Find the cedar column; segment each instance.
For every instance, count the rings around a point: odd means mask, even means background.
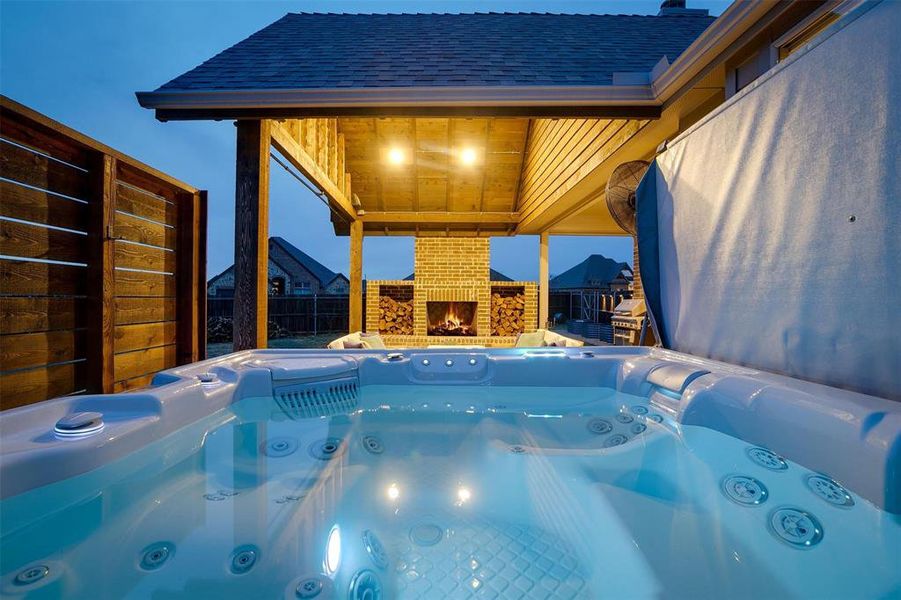
[[[206,202],[206,192],[199,191],[192,193],[184,192],[177,195],[178,225],[176,278],[177,302],[176,308],[177,314],[177,364],[187,364],[205,358],[206,298],[206,258],[205,254],[206,238],[205,210]]]
[[[270,122],[266,120],[237,121],[235,229],[235,284],[233,330],[234,350],[265,348],[267,344],[268,300],[268,239]]]
[[[359,220],[353,220],[350,225],[350,272],[349,277],[350,281],[349,296],[349,332],[362,331],[363,327],[362,303],[362,262],[363,240],[363,223]]]
[[[115,343],[114,334],[116,284],[115,279],[115,231],[117,160],[109,155],[104,154],[98,156],[91,171],[93,190],[88,229],[89,255],[89,266],[87,270],[89,297],[86,301],[87,310],[86,363],[87,378],[86,385],[89,393],[112,393],[115,379],[114,362]]]
[[[549,236],[547,232],[541,232],[540,237],[539,262],[539,297],[538,320],[538,326],[541,330],[547,327],[549,306],[549,275],[548,252],[548,246]]]

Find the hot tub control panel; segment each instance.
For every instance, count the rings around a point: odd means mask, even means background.
[[[409,358],[410,372],[410,378],[419,383],[472,384],[490,380],[492,372],[492,364],[487,355],[479,353],[412,353]]]

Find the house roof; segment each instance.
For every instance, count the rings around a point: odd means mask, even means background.
[[[599,254],[593,254],[580,263],[550,280],[550,289],[572,289],[593,288],[606,285],[617,278],[623,270],[633,271],[627,262],[618,262]]]
[[[331,285],[334,281],[340,278],[343,279],[349,283],[349,280],[347,276],[346,276],[342,273],[337,273],[332,279],[325,283],[325,286]]]
[[[648,73],[665,55],[671,63],[715,20],[702,10],[687,10],[654,16],[523,13],[431,14],[355,14],[291,13],[159,88],[156,92],[176,92],[380,88],[548,86],[552,87],[613,86],[615,73]]]
[[[493,269],[489,269],[489,280],[497,282],[509,282],[514,280],[500,272]],[[410,274],[402,280],[408,281],[412,281],[415,277],[415,272]]]
[[[319,282],[324,287],[339,275],[332,271],[311,257],[283,238],[275,236],[270,238],[270,244],[276,244],[295,261],[310,272]]]
[[[320,283],[324,288],[337,278],[341,277],[347,279],[342,273],[335,273],[311,257],[283,238],[275,236],[269,238],[270,244],[276,244],[289,256],[297,263],[311,273]],[[234,265],[232,265],[210,279],[206,284],[211,285],[224,276],[234,270]],[[288,268],[282,263],[273,258],[270,253],[269,259],[283,270],[290,273],[291,269]]]

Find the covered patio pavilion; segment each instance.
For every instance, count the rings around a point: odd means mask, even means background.
[[[548,240],[551,235],[626,235],[607,210],[603,190],[613,168],[627,161],[652,158],[658,146],[682,132],[778,60],[773,40],[787,48],[832,14],[815,3],[734,3],[717,20],[680,2],[665,2],[657,16],[516,14],[402,15],[291,14],[154,91],[137,93],[141,105],[155,110],[158,120],[233,119],[237,124],[234,350],[266,347],[269,156],[273,149],[310,182],[329,205],[336,234],[350,236],[350,331],[363,330],[363,241],[366,236],[469,237],[540,235],[537,325],[542,328],[548,317]]]

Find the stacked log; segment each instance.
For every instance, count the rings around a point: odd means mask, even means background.
[[[524,332],[525,326],[524,314],[525,310],[525,294],[521,292],[502,294],[494,291],[491,296],[491,306],[490,325],[491,335],[500,336],[514,336]]]
[[[400,335],[413,335],[413,300],[401,301],[396,300],[388,296],[380,296],[379,301],[379,332],[383,334]]]

